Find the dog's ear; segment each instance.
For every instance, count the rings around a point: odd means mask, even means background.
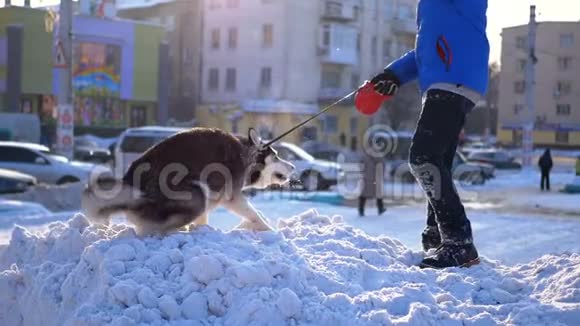
[[[262,144],[261,141],[261,140],[257,132],[254,128],[250,128],[248,132],[248,137],[254,146],[260,148]]]

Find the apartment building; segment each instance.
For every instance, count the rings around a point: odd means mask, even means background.
[[[535,113],[532,118],[535,122],[534,145],[568,148],[580,148],[580,22],[542,22],[538,24],[536,52],[537,62],[536,66]],[[525,80],[525,70],[527,54],[527,25],[507,28],[503,30],[500,80],[498,130],[498,140],[505,145],[520,145],[522,140],[522,127],[529,117],[525,104],[526,85]]]
[[[202,74],[202,105],[197,112],[198,122],[202,125],[219,127],[234,132],[245,133],[248,127],[256,127],[263,137],[269,138],[277,135],[355,89],[366,79],[382,69],[388,62],[414,47],[416,29],[415,18],[417,0],[205,0],[203,11],[204,16]],[[308,140],[321,140],[357,149],[370,121],[356,112],[351,101],[346,102],[290,136],[287,140],[298,143]]]
[[[166,73],[168,88],[168,121],[176,123],[191,123],[195,115],[195,109],[200,101],[201,82],[201,71],[200,67],[201,59],[202,15],[202,0],[189,0],[185,1],[179,0],[116,0],[117,16],[129,19],[149,22],[164,27],[166,31],[165,40],[168,44],[168,53],[169,69]]]

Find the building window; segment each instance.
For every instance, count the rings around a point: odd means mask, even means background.
[[[263,36],[263,42],[262,42],[264,47],[272,47],[273,45],[273,25],[271,24],[264,24],[262,28]]]
[[[145,106],[139,105],[132,105],[130,111],[130,127],[139,127],[143,126],[147,124],[147,111]]]
[[[356,5],[354,5],[352,11],[353,9],[353,19],[356,21],[360,20],[359,19],[360,11],[360,7]]]
[[[526,68],[527,59],[518,59],[517,68],[519,73],[520,72],[524,72]]]
[[[227,0],[227,8],[239,8],[239,0]]]
[[[329,133],[334,133],[338,132],[338,119],[337,117],[332,115],[329,115],[325,118],[324,123],[324,132]]]
[[[215,28],[211,30],[211,45],[212,49],[219,49],[220,45],[220,30],[217,28]]]
[[[261,67],[260,82],[260,87],[263,88],[270,88],[272,83],[272,68],[270,67],[263,67],[262,69]]]
[[[516,47],[519,49],[525,49],[527,45],[527,41],[525,37],[524,37],[521,36],[516,38]]]
[[[350,125],[349,127],[351,135],[356,135],[358,132],[358,124],[359,120],[358,117],[351,117],[350,120]]]
[[[567,95],[571,93],[572,91],[572,83],[569,81],[558,81],[556,88],[557,93],[556,95],[558,96]]]
[[[392,41],[389,39],[384,39],[383,42],[383,57],[386,59],[391,57],[392,53],[391,54]]]
[[[228,46],[230,49],[234,49],[237,48],[238,38],[238,29],[234,27],[228,29]]]
[[[234,68],[227,68],[226,71],[226,84],[225,86],[227,91],[235,91],[236,89],[236,69]]]
[[[333,70],[323,70],[322,75],[321,84],[321,88],[326,89],[332,88],[337,89],[335,88],[340,88],[341,80],[341,75],[339,71]]]
[[[560,34],[560,44],[561,48],[572,48],[574,45],[574,34],[570,33]]]
[[[568,144],[569,142],[569,132],[565,131],[557,131],[555,135],[555,139],[557,143]]]
[[[356,73],[353,73],[351,77],[351,88],[356,89],[360,86],[360,75]]]
[[[378,54],[378,41],[377,36],[373,36],[372,41],[371,48],[371,52],[373,57],[376,58]]]
[[[571,70],[572,62],[572,57],[558,57],[558,69],[561,71],[568,71],[570,68]]]
[[[162,23],[168,31],[173,31],[175,28],[175,16],[165,16],[167,17],[162,17]]]
[[[401,4],[397,9],[397,14],[398,18],[403,20],[408,19],[412,19],[413,15],[413,10],[411,6],[406,4]]]
[[[517,94],[521,94],[525,93],[526,86],[525,81],[516,81],[514,84],[514,92]]]
[[[342,4],[341,2],[331,1],[326,1],[325,6],[325,11],[326,15],[339,17],[342,16]]]
[[[219,70],[216,68],[211,68],[210,70],[209,68],[208,87],[211,90],[217,90],[219,87]]]
[[[569,116],[571,112],[571,105],[569,104],[558,104],[556,108],[557,114],[557,115],[562,116]]]
[[[524,106],[521,104],[515,104],[513,108],[514,114],[514,115],[518,115],[519,113],[520,112],[524,110]]]
[[[323,25],[322,44],[324,48],[326,48],[330,46],[331,40],[331,30],[330,25]]]

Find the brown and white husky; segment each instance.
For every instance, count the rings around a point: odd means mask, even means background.
[[[235,136],[218,129],[210,128],[194,128],[175,134],[147,150],[142,156],[132,163],[122,180],[91,182],[82,194],[82,210],[88,219],[95,223],[108,224],[112,214],[125,213],[129,221],[135,224],[137,233],[141,235],[162,234],[180,229],[192,223],[199,225],[208,224],[208,213],[219,205],[224,207],[242,218],[242,223],[237,227],[255,230],[271,230],[263,215],[250,204],[242,192],[246,188],[264,189],[270,185],[282,185],[288,182],[295,168],[292,164],[281,159],[270,146],[264,146],[254,129],[250,129],[247,137]]]

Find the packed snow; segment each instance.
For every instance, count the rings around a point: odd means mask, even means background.
[[[14,228],[10,243],[0,258],[0,325],[208,325],[568,325],[577,325],[580,320],[580,254],[547,255],[527,264],[508,267],[486,259],[480,265],[467,269],[423,270],[416,267],[423,254],[409,249],[398,240],[384,236],[372,236],[344,222],[342,216],[323,216],[311,210],[292,217],[278,220],[277,231],[256,233],[243,230],[224,231],[208,226],[160,237],[138,238],[132,227],[122,224],[100,227],[92,225],[80,214],[65,222],[55,222],[42,234],[32,233],[21,227]]]

